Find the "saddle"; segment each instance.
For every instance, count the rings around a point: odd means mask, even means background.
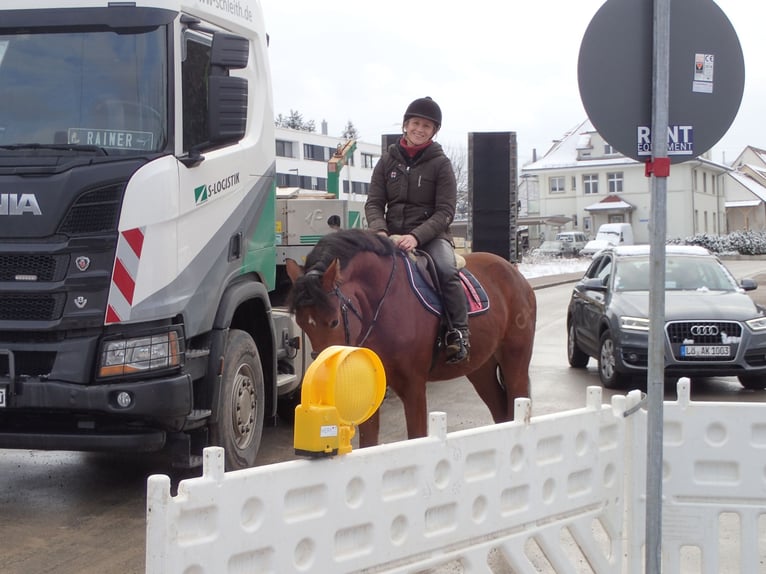
[[[442,317],[443,305],[436,287],[438,283],[435,277],[435,271],[429,257],[423,252],[416,250],[411,253],[399,252],[404,261],[410,286],[425,309],[438,317]],[[468,316],[480,315],[488,310],[490,304],[488,296],[484,288],[478,280],[465,266],[465,261],[463,257],[456,254],[461,282],[466,298]]]

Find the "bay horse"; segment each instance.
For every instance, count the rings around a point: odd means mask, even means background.
[[[512,420],[515,397],[529,397],[528,369],[532,354],[536,317],[536,301],[533,289],[514,264],[492,253],[475,253],[465,256],[467,268],[483,286],[488,296],[489,306],[485,313],[469,316],[471,348],[469,360],[452,365],[446,363],[444,353],[437,345],[440,329],[440,317],[425,308],[411,286],[403,254],[389,239],[367,230],[347,229],[325,235],[310,252],[303,267],[293,260],[286,261],[288,275],[292,281],[288,305],[298,324],[307,335],[316,354],[331,345],[350,345],[369,348],[379,356],[384,367],[387,384],[400,398],[404,407],[408,439],[427,435],[427,416],[426,383],[466,376],[488,408],[495,423]],[[359,426],[359,447],[378,444],[379,414],[375,414]]]

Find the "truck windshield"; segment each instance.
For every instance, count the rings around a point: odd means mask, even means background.
[[[167,139],[167,81],[166,32],[164,26],[148,31],[122,33],[93,31],[49,33],[0,34],[0,151],[25,147],[82,151],[97,149],[110,155],[135,154],[163,150]]]

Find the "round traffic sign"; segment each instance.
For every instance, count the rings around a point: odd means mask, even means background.
[[[744,87],[744,61],[740,44],[732,24],[713,0],[672,0],[670,11],[670,38],[668,155],[673,163],[685,161],[701,155],[714,146],[730,127],[739,108]],[[599,10],[589,24],[581,44],[578,65],[578,81],[581,98],[589,118],[600,135],[623,155],[641,161],[651,160],[653,25],[653,2],[630,0],[608,0]]]

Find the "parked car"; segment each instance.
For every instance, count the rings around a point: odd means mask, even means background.
[[[558,232],[555,238],[555,240],[563,241],[567,249],[572,255],[577,255],[585,246],[588,242],[588,237],[582,232],[574,231]]]
[[[592,256],[604,249],[612,245],[634,245],[634,240],[632,226],[628,223],[608,223],[600,226],[597,232],[595,239],[588,241],[584,247],[579,251],[579,255],[584,256]]]
[[[756,304],[745,292],[758,287],[752,279],[744,279],[738,283],[719,259],[700,246],[666,246],[664,342],[665,352],[665,373],[667,377],[736,376],[744,387],[750,389],[766,389],[766,309]],[[567,356],[571,367],[584,368],[591,357],[597,360],[600,380],[606,388],[619,388],[636,376],[645,377],[648,363],[649,305],[650,273],[649,246],[607,247],[595,256],[583,278],[574,286],[567,312]]]
[[[555,240],[546,240],[539,247],[532,250],[532,255],[552,257],[560,257],[572,255],[571,251],[563,241]]]

